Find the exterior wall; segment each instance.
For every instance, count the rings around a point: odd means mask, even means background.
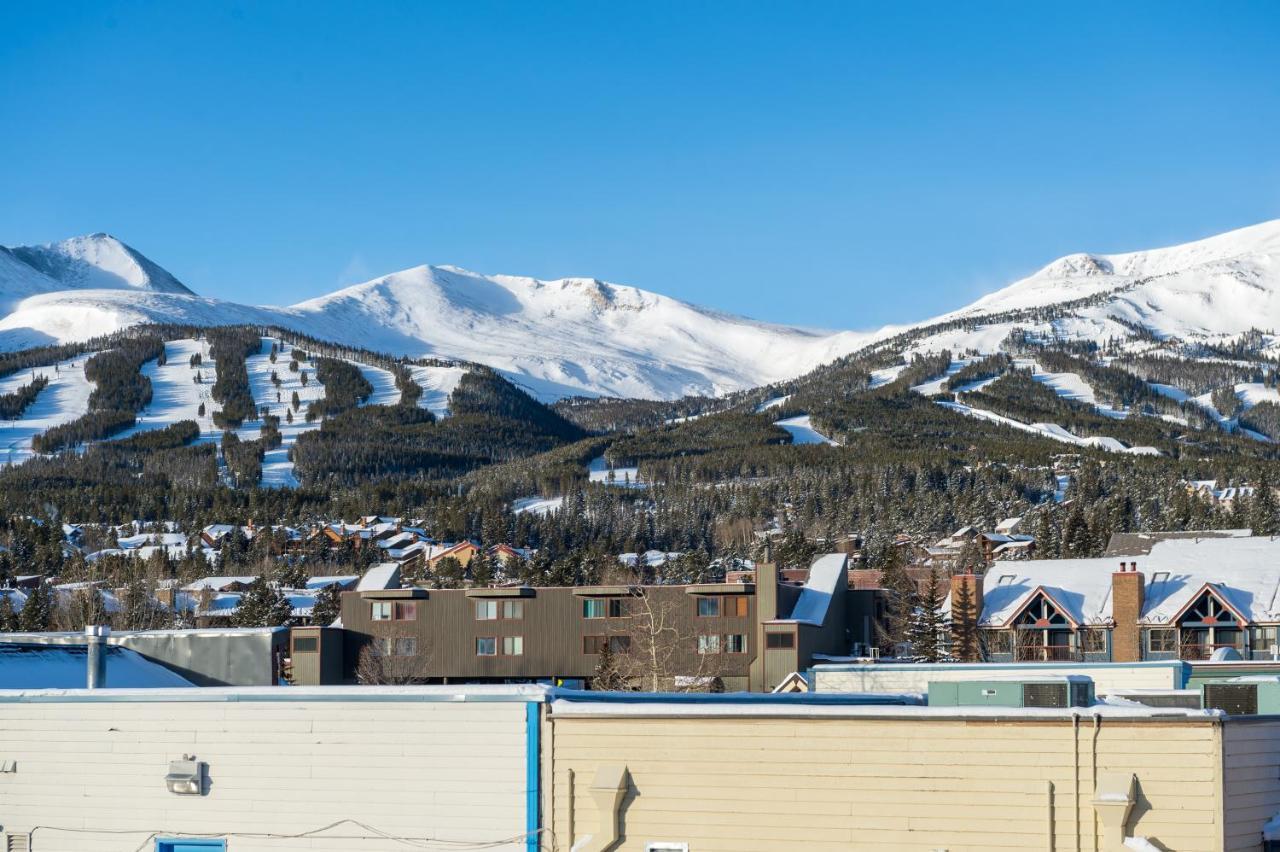
[[[1276,768],[1280,761],[1280,721],[1274,717],[1232,718],[1223,730],[1224,792],[1227,850],[1256,850],[1260,848],[1261,826],[1280,812],[1280,780]]]
[[[364,687],[361,698],[317,700],[252,700],[241,690],[193,690],[190,700],[109,691],[30,702],[0,692],[0,758],[17,761],[17,772],[0,774],[0,819],[6,832],[26,832],[39,825],[75,829],[76,833],[38,829],[30,848],[44,852],[114,852],[154,848],[148,835],[254,833],[296,834],[317,829],[343,819],[354,819],[396,836],[477,842],[514,838],[526,832],[526,701],[518,700],[480,702],[432,701]],[[403,850],[406,845],[379,839],[351,839],[369,833],[351,824],[323,833],[348,839],[266,839],[232,835],[227,846],[237,852],[280,852],[284,850]],[[164,785],[169,762],[188,753],[208,763],[208,792],[201,796],[174,795]],[[497,847],[509,850],[524,849],[523,841]],[[270,688],[275,695],[307,691]]]
[[[1124,571],[1112,573],[1112,611],[1114,623],[1111,642],[1114,662],[1132,662],[1144,659],[1142,635],[1139,626],[1144,600],[1144,575],[1136,571]]]
[[[552,752],[553,830],[559,848],[565,849],[596,829],[596,810],[589,788],[599,766],[626,766],[631,782],[621,810],[622,838],[615,850],[642,850],[653,841],[686,842],[691,850],[898,850],[984,852],[995,849],[1105,849],[1091,802],[1096,772],[1124,771],[1137,774],[1141,790],[1127,829],[1172,850],[1221,850],[1223,833],[1220,727],[1216,720],[1103,720],[1096,731],[1087,716],[1075,730],[1071,720],[928,718],[791,718],[765,715],[653,717],[630,715],[562,717],[554,709],[543,741]]]
[[[1179,689],[1184,687],[1184,663],[1174,661],[1165,663],[1105,664],[1076,663],[1072,664],[1028,663],[949,664],[929,665],[905,664],[831,665],[814,667],[812,682],[817,692],[926,693],[929,681],[1019,680],[1070,675],[1081,675],[1093,678],[1097,694],[1105,694],[1114,689]]]
[[[360,647],[376,636],[411,636],[417,639],[418,655],[404,670],[421,679],[494,680],[533,680],[594,677],[600,655],[584,653],[584,638],[593,635],[626,635],[632,628],[628,617],[589,619],[583,616],[583,602],[594,596],[577,594],[572,587],[533,588],[529,597],[479,597],[464,590],[419,590],[420,598],[386,597],[416,604],[417,617],[411,621],[372,621],[371,602],[382,599],[375,593],[344,593],[342,619],[347,636],[346,664],[348,677],[353,677]],[[694,634],[745,634],[747,653],[721,653],[712,668],[736,688],[745,688],[749,667],[758,650],[755,595],[743,592],[724,597],[747,598],[747,617],[700,617],[696,615],[698,595],[689,594],[684,586],[644,587],[655,607],[664,607],[676,621],[679,631],[689,637],[682,659],[688,673],[701,670]],[[476,620],[476,601],[506,601],[523,601],[522,619]],[[495,637],[500,651],[503,637],[522,636],[524,652],[518,656],[479,656],[476,652],[476,638]],[[612,596],[626,607],[638,605],[626,595]]]

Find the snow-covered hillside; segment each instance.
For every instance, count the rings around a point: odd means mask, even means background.
[[[551,280],[475,273],[449,266],[418,266],[288,307],[253,307],[194,295],[169,273],[116,239],[100,233],[51,245],[0,250],[0,349],[89,338],[141,322],[170,322],[200,325],[246,323],[283,326],[322,339],[394,354],[488,364],[544,400],[575,394],[671,399],[687,394],[719,394],[789,379],[860,348],[905,334],[904,353],[949,349],[958,356],[994,352],[1012,329],[1093,340],[1130,337],[1141,326],[1160,336],[1218,341],[1251,328],[1280,328],[1280,222],[1276,220],[1179,246],[1124,254],[1075,254],[1056,260],[1034,274],[957,311],[929,321],[870,332],[822,332],[758,322],[705,309],[647,291],[586,278]],[[434,375],[421,404],[443,414],[455,375]],[[1039,309],[1058,305],[1052,315]]]

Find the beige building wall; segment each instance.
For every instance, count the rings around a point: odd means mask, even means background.
[[[1092,806],[1095,773],[1136,773],[1140,790],[1126,829],[1175,851],[1222,850],[1224,834],[1220,723],[1212,719],[1104,719],[1096,726],[1088,715],[1076,726],[1066,713],[1052,719],[1006,718],[942,718],[909,711],[900,715],[790,718],[739,710],[737,716],[566,715],[557,701],[546,726],[544,753],[550,760],[555,848],[564,850],[599,830],[591,785],[601,767],[625,766],[630,778],[621,813],[623,837],[616,850],[644,850],[650,842],[688,843],[688,850],[881,850],[971,852],[991,850],[1109,850]],[[1241,817],[1240,836],[1260,828],[1256,809]]]
[[[1044,663],[1012,664],[949,664],[941,665],[889,664],[818,666],[814,670],[816,692],[927,693],[929,681],[1018,680],[1075,675],[1090,677],[1098,694],[1104,695],[1114,689],[1182,689],[1180,663],[1171,662],[1129,664],[1080,664],[1058,665]]]
[[[1227,827],[1226,848],[1230,850],[1257,850],[1260,845],[1260,827],[1270,819],[1280,813],[1280,722],[1272,717],[1231,719],[1224,727],[1224,743],[1225,811]]]
[[[16,761],[16,771],[0,773],[0,831],[35,831],[32,852],[129,852],[154,849],[152,837],[183,833],[213,837],[233,832],[226,846],[234,852],[281,852],[285,850],[405,850],[409,845],[370,837],[370,831],[351,824],[340,825],[313,838],[267,839],[252,834],[301,834],[349,818],[391,835],[475,843],[514,838],[525,833],[526,707],[524,701],[440,701],[430,688],[359,688],[366,700],[315,700],[302,689],[265,688],[277,699],[293,694],[297,700],[233,700],[240,689],[100,691],[92,701],[59,699],[27,704],[0,693],[0,761]],[[202,796],[174,795],[165,788],[168,763],[188,753],[208,763],[208,793]],[[524,849],[522,840],[493,848]]]

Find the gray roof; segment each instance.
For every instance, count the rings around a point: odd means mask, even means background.
[[[1225,530],[1211,530],[1139,533],[1116,533],[1112,535],[1103,554],[1104,558],[1114,557],[1145,556],[1150,554],[1153,546],[1160,541],[1188,539],[1231,538],[1241,538],[1250,536],[1252,531],[1245,529],[1229,529]]]

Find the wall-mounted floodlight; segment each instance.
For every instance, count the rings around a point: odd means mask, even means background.
[[[183,759],[170,762],[168,773],[165,777],[165,783],[168,790],[172,793],[180,795],[201,795],[203,791],[206,766],[205,762],[197,761],[193,756],[185,755]]]

